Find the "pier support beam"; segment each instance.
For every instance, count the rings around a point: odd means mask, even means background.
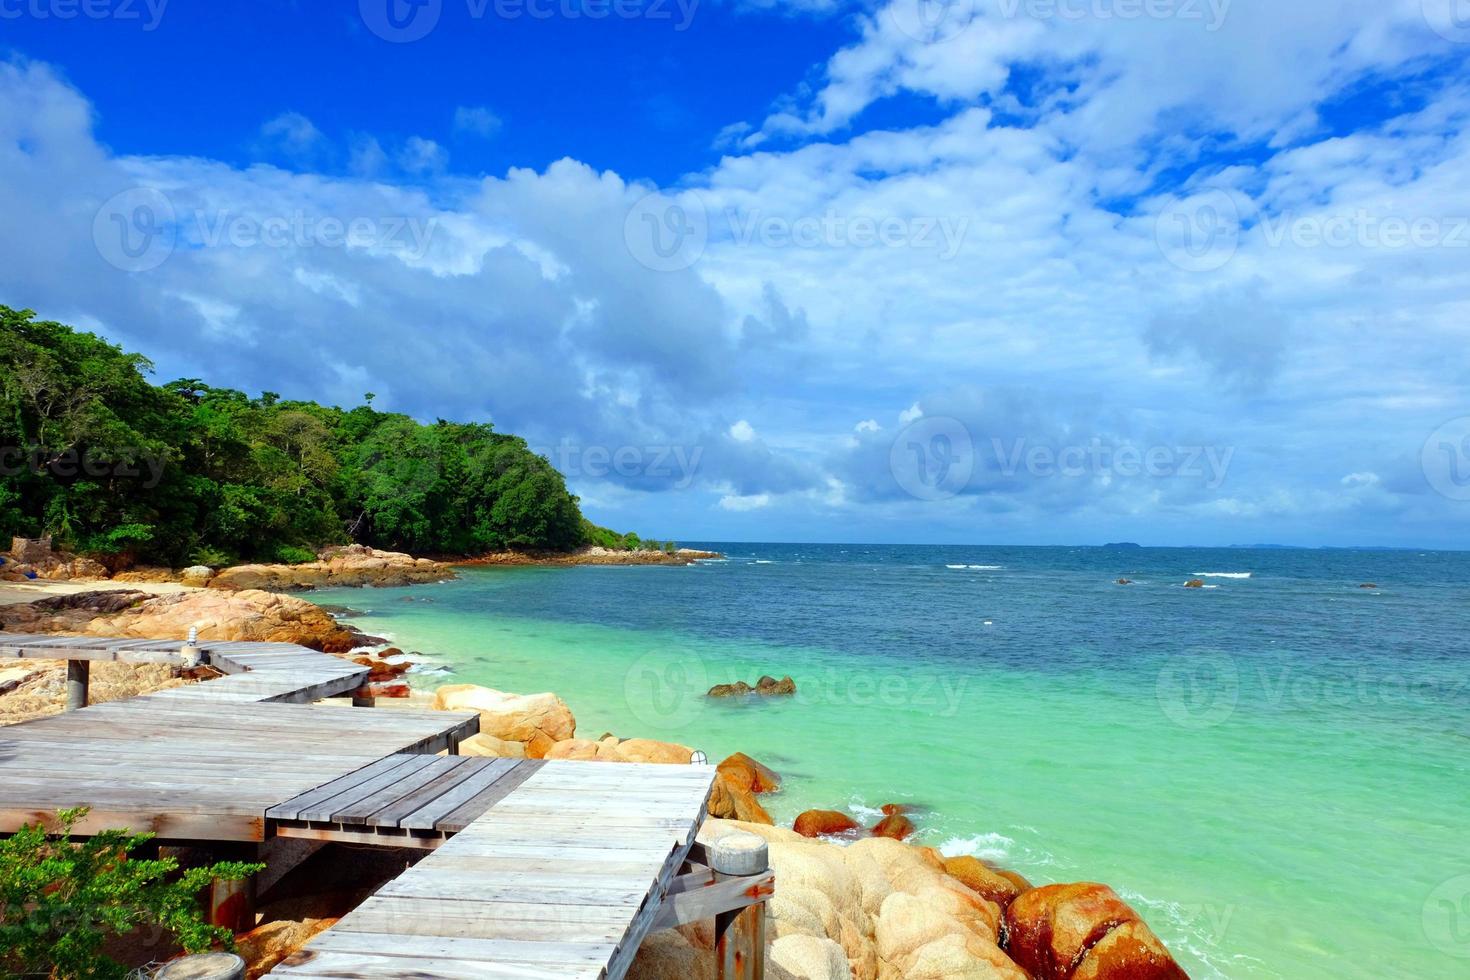
[[[87,706],[90,671],[90,661],[84,660],[68,660],[67,665],[66,698],[66,711],[73,711]]]
[[[720,980],[763,980],[765,973],[765,929],[766,905],[763,900],[742,909],[719,913],[715,920],[717,975]],[[753,834],[735,833],[716,840],[709,848],[710,867],[719,880],[740,879],[753,881],[769,872],[768,842]]]

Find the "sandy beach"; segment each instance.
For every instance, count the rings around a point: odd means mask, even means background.
[[[50,581],[38,580],[31,583],[0,583],[0,605],[27,603],[57,596],[99,591],[134,591],[147,593],[151,595],[164,595],[195,591],[194,587],[173,583],[153,583],[104,580],[90,581]]]

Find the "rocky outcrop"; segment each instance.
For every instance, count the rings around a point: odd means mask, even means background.
[[[644,739],[631,739],[625,740],[609,735],[598,741],[587,739],[572,739],[556,743],[544,758],[555,760],[689,765],[693,755],[693,749],[676,744]]]
[[[1031,887],[1026,880],[1013,872],[997,871],[974,856],[959,856],[945,859],[943,864],[945,872],[1003,910],[1008,908],[1017,895]]]
[[[480,732],[504,741],[522,743],[527,758],[544,759],[557,743],[572,739],[575,733],[576,721],[568,706],[556,695],[549,693],[526,695],[511,694],[473,685],[447,685],[436,690],[432,706],[439,710],[473,710],[480,714]]]
[[[1010,957],[1036,980],[1188,980],[1184,972],[1140,917],[1107,886],[1093,883],[1043,886],[1023,893],[1012,901],[1005,915]]]
[[[1202,579],[1193,579],[1188,581],[1184,585],[1184,587],[1190,589],[1204,589],[1206,584]]]
[[[743,753],[736,753],[717,765],[717,776],[710,800],[709,811],[711,816],[773,826],[774,820],[755,797],[777,791],[780,787],[780,777],[772,770]]]
[[[722,554],[691,549],[679,549],[671,553],[651,550],[629,551],[615,550],[599,547],[589,547],[570,552],[510,551],[492,553],[471,558],[453,560],[453,564],[464,566],[566,566],[589,565],[688,565],[698,561],[724,558]]]
[[[26,660],[23,667],[13,670],[0,670],[0,726],[38,719],[61,713],[65,707],[67,671],[64,662]],[[171,666],[148,664],[130,664],[102,661],[93,663],[90,670],[89,703],[97,704],[121,700],[185,685],[192,681]],[[6,683],[7,677],[16,683]]]
[[[297,598],[258,591],[224,593],[205,590],[157,596],[132,590],[87,592],[54,597],[27,604],[0,606],[0,627],[9,632],[66,633],[95,636],[183,640],[194,627],[201,641],[256,641],[293,643],[330,653],[346,653],[357,643],[354,635],[318,607]]]
[[[896,811],[889,813],[885,807],[886,814],[881,821],[872,828],[871,832],[876,837],[883,837],[901,841],[909,838],[916,832],[916,828],[911,819],[902,812]]]
[[[812,838],[842,834],[857,830],[859,826],[848,814],[839,811],[823,810],[808,810],[799,815],[794,821],[793,830],[803,837]]]
[[[453,577],[453,571],[448,565],[399,553],[379,551],[359,544],[323,550],[316,561],[297,565],[263,564],[240,565],[222,570],[208,579],[208,587],[212,589],[286,591],[333,587],[400,586],[441,581]]]
[[[809,840],[791,831],[758,825],[709,820],[699,835],[706,843],[735,829],[755,833],[770,842],[770,860],[779,885],[767,908],[768,955],[773,974],[782,977],[870,980],[1027,980],[1026,975],[998,946],[1000,909],[945,873],[933,852],[885,839],[867,839],[846,847]],[[713,980],[712,932],[686,928],[657,942],[645,942],[630,977],[636,980]]]
[[[794,680],[789,675],[779,680],[769,676],[762,676],[753,687],[741,680],[732,684],[717,684],[708,691],[707,696],[720,698],[727,697],[741,697],[750,695],[767,696],[785,696],[794,695],[797,690]]]

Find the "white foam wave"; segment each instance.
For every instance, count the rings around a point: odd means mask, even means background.
[[[952,570],[975,570],[996,571],[1003,570],[1004,566],[995,565],[957,564],[950,564],[945,567]]]
[[[940,844],[939,851],[946,857],[972,856],[989,862],[1003,863],[1014,854],[1016,844],[1015,840],[997,832],[966,837],[952,837]]]
[[[1195,572],[1193,577],[1200,578],[1246,579],[1252,579],[1253,572]]]

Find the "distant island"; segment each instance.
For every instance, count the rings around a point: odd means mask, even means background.
[[[1113,549],[1138,550],[1142,548],[1141,544],[1130,542],[1121,542],[1119,543],[1109,543],[1102,546],[1106,549]]]

